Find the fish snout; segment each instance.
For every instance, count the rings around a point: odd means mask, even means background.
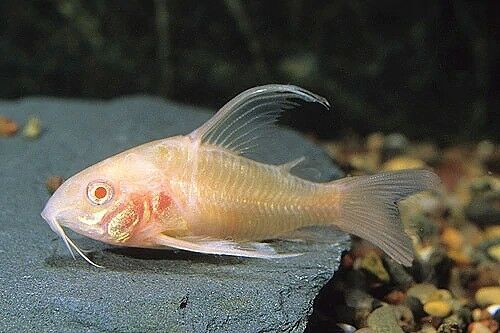
[[[42,218],[46,220],[46,221],[54,232],[61,238],[74,259],[75,259],[75,255],[73,249],[83,258],[89,263],[97,267],[103,267],[96,264],[86,256],[70,238],[66,234],[63,229],[61,225],[67,226],[71,228],[76,231],[72,225],[68,225],[69,218],[65,216],[65,212],[67,213],[72,210],[68,209],[62,211],[58,210],[51,204],[51,200],[50,199],[46,206],[43,210],[41,214]]]
[[[60,235],[61,233],[61,228],[64,227],[71,229],[76,232],[88,237],[100,240],[105,232],[100,224],[105,211],[94,213],[86,212],[73,206],[69,206],[62,208],[56,207],[58,206],[53,204],[50,199],[40,215],[46,220],[46,221],[54,232]]]
[[[58,229],[56,227],[57,222],[56,221],[56,215],[53,208],[51,207],[50,206],[50,201],[45,207],[41,213],[42,218],[46,221],[54,232],[58,233]]]

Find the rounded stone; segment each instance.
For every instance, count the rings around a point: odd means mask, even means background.
[[[429,283],[424,283],[420,284],[417,284],[411,287],[407,292],[407,296],[412,296],[420,300],[420,302],[425,303],[427,302],[430,297],[437,289],[435,286]]]
[[[492,286],[490,287],[483,287],[478,290],[475,295],[475,299],[478,305],[482,306],[486,306],[494,304],[500,304],[500,286]]]
[[[468,330],[469,333],[491,333],[490,329],[486,326],[483,324],[478,322],[474,322],[469,325]]]
[[[500,262],[500,244],[499,244],[491,246],[487,250],[487,252],[490,257],[498,262]]]
[[[430,315],[433,316],[442,318],[446,317],[451,313],[452,309],[450,302],[443,300],[439,300],[435,301],[430,301],[424,304],[424,311]]]

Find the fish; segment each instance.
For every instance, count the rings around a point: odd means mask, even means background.
[[[315,182],[298,177],[291,172],[303,162],[302,158],[279,165],[266,164],[252,157],[268,145],[277,128],[276,123],[284,111],[300,109],[304,103],[314,103],[327,110],[331,107],[325,98],[294,85],[268,84],[246,90],[229,101],[208,121],[190,133],[152,141],[124,151],[84,169],[64,182],[49,199],[41,215],[55,233],[60,236],[74,259],[74,251],[89,263],[98,267],[67,235],[63,228],[70,229],[79,234],[115,246],[146,248],[171,248],[207,254],[269,259],[293,257],[301,253],[280,253],[270,240],[287,239],[298,230],[313,226],[334,227],[367,240],[380,248],[398,263],[410,266],[413,260],[412,240],[404,231],[397,206],[399,201],[418,192],[437,189],[440,183],[438,176],[431,171],[416,169],[348,177],[327,182]]]

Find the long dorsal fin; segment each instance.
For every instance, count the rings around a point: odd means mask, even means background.
[[[326,99],[299,87],[291,85],[270,84],[249,89],[236,96],[225,105],[208,121],[190,134],[192,140],[207,144],[216,145],[239,154],[245,154],[256,151],[259,139],[269,136],[275,122],[285,110],[294,108],[302,102],[318,103],[329,110],[330,106]]]

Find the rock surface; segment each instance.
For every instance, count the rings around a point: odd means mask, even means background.
[[[90,257],[106,268],[98,270],[81,259],[74,261],[57,237],[39,215],[49,196],[44,183],[49,176],[58,175],[66,178],[89,165],[127,148],[155,139],[189,132],[207,119],[209,114],[189,107],[172,104],[151,97],[127,97],[108,101],[84,101],[43,98],[30,98],[12,102],[0,102],[0,113],[24,124],[31,114],[40,117],[44,130],[38,140],[30,141],[20,135],[10,138],[0,138],[0,292],[0,331],[73,332],[270,332],[279,331],[300,332],[304,330],[316,294],[331,277],[338,266],[340,253],[349,246],[348,235],[332,230],[330,242],[309,244],[285,242],[274,242],[278,245],[306,253],[302,256],[283,260],[260,260],[198,254],[180,251],[161,251],[115,248],[69,233],[82,247],[94,249]],[[283,162],[304,155],[314,158],[324,180],[339,176],[339,172],[321,151],[292,132],[283,130],[277,140],[283,140],[283,147],[264,156],[268,162]]]

